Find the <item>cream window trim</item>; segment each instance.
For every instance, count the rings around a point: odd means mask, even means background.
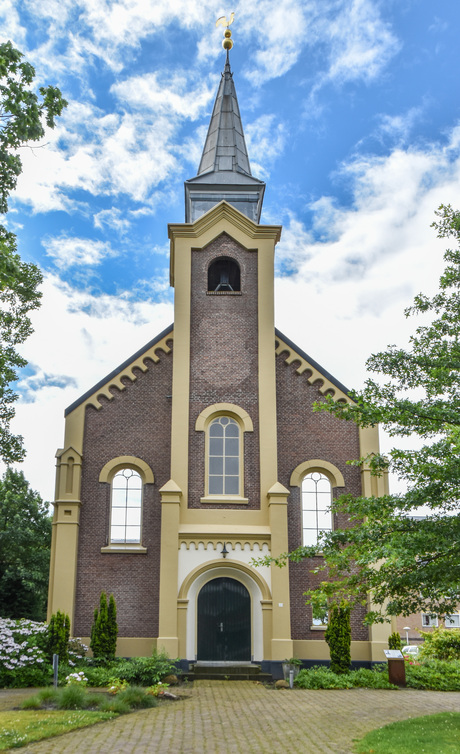
[[[327,461],[319,459],[313,459],[300,463],[294,470],[291,475],[290,482],[290,486],[301,486],[304,477],[314,472],[321,473],[329,479],[332,487],[344,487],[345,484],[343,476],[339,469],[334,465]]]
[[[145,484],[154,484],[153,472],[146,462],[135,456],[119,456],[112,459],[104,465],[99,476],[99,482],[110,484],[110,519],[107,545],[101,548],[101,553],[146,553],[147,549],[142,545],[143,527],[144,489]],[[122,537],[112,539],[114,532],[114,512],[122,510],[119,504],[114,505],[114,495],[113,484],[117,474],[128,468],[139,477],[141,482],[141,493],[140,506],[134,506],[126,505],[125,521],[124,525],[125,531],[125,538],[127,538],[127,527],[139,528],[139,541],[122,541]],[[128,511],[133,511],[140,507],[140,523],[128,524]],[[137,540],[137,534],[133,539]]]
[[[218,403],[207,407],[201,412],[196,421],[195,430],[205,432],[205,495],[200,498],[200,502],[206,504],[223,504],[248,505],[248,500],[244,495],[244,432],[253,431],[253,423],[248,413],[236,404],[224,403]],[[238,494],[209,494],[209,486],[210,471],[209,466],[209,433],[212,423],[217,419],[224,416],[233,419],[239,428],[239,489]]]
[[[229,403],[216,403],[205,408],[199,415],[194,426],[196,431],[206,431],[207,427],[211,420],[222,415],[227,415],[238,420],[244,432],[253,432],[253,424],[251,419],[247,412],[237,405]]]
[[[132,544],[125,544],[113,543],[101,548],[101,553],[108,554],[106,553],[141,554],[147,554],[147,548],[138,543]]]
[[[226,495],[207,495],[201,498],[200,497],[200,502],[206,504],[232,504],[247,505],[249,501],[248,499],[240,496]]]
[[[103,482],[110,483],[117,472],[124,468],[132,468],[140,474],[144,484],[154,483],[154,475],[149,465],[140,458],[132,456],[120,456],[112,459],[104,465],[99,476],[99,482]]]

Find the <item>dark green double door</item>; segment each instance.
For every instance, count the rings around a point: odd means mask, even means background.
[[[198,628],[197,659],[204,661],[251,661],[251,627],[250,618],[251,610],[249,593],[245,586],[235,579],[227,578],[216,578],[204,585],[198,596]]]

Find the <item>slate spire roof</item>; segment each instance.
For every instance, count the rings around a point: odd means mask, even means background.
[[[243,172],[247,175],[251,175],[250,165],[243,130],[237,97],[229,60],[229,53],[227,52],[226,62],[216,98],[197,176],[212,171],[216,172],[225,171]]]
[[[260,222],[265,183],[252,176],[236,91],[227,50],[226,62],[221,78],[197,175],[193,178],[185,182],[185,222],[192,222],[221,201],[227,201],[256,223]]]

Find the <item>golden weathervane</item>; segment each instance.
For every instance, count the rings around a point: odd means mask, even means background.
[[[222,43],[223,48],[228,52],[233,46],[233,42],[231,38],[231,32],[228,27],[233,23],[235,15],[233,11],[230,15],[230,18],[227,22],[226,16],[220,17],[216,22],[216,26],[221,25],[225,28],[224,35],[224,39]]]

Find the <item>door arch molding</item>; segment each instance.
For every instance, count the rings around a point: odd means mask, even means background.
[[[185,607],[187,612],[185,624],[186,632],[185,640],[186,658],[190,661],[195,661],[197,652],[197,604],[199,592],[207,582],[219,577],[227,577],[241,582],[248,590],[251,601],[251,657],[256,661],[262,661],[264,657],[264,620],[263,611],[270,610],[272,605],[270,589],[264,579],[253,569],[242,563],[225,562],[221,559],[210,562],[197,567],[186,576],[179,590],[179,602]]]

